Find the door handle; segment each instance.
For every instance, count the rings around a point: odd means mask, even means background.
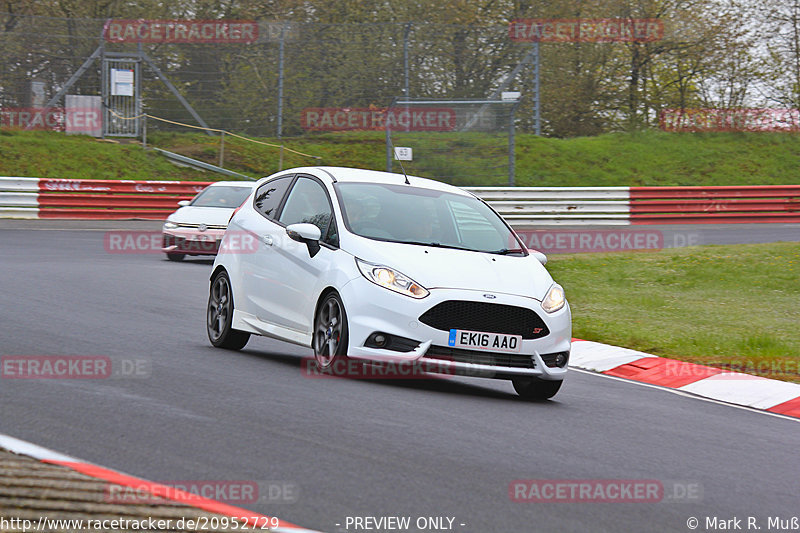
[[[273,237],[270,235],[264,235],[262,238],[263,241],[265,245],[270,246],[274,245],[273,244]]]

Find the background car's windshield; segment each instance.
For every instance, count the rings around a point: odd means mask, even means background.
[[[214,207],[235,208],[242,204],[242,203],[252,190],[248,187],[228,186],[210,186],[203,191],[192,201],[191,205],[198,207]]]
[[[368,183],[337,183],[337,188],[341,206],[347,227],[355,234],[374,239],[407,243],[425,243],[471,250],[496,252],[520,247],[516,239],[503,221],[486,205],[473,197],[404,185],[395,185]]]

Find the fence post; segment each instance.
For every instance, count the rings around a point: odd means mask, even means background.
[[[541,137],[540,97],[540,55],[539,42],[537,41],[533,43],[534,55],[533,59],[534,79],[533,93],[534,103],[534,114],[535,134]]]
[[[392,146],[390,130],[387,122],[385,130],[386,144],[386,172],[392,172]],[[388,116],[388,109],[387,111],[387,118]]]
[[[407,22],[404,27],[403,47],[404,61],[404,88],[403,95],[408,98],[410,96],[409,91],[409,60],[408,56],[409,38],[412,22]]]
[[[221,133],[220,149],[219,162],[219,166],[224,169],[224,159],[225,137],[225,133],[223,130]]]
[[[518,104],[514,104],[510,112],[509,137],[509,152],[508,157],[509,175],[508,180],[511,187],[515,186],[515,114]]]
[[[282,136],[283,108],[283,96],[284,74],[284,60],[285,38],[285,32],[286,24],[284,23],[281,27],[279,43],[279,63],[278,67],[279,71],[278,86],[278,106],[277,129],[277,137],[279,140]]]

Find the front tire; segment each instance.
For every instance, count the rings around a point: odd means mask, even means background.
[[[512,380],[513,387],[520,397],[529,400],[546,400],[552,398],[559,390],[564,380],[552,381],[535,378],[516,378]]]
[[[175,253],[167,253],[167,258],[171,261],[181,261],[185,258],[185,254]]]
[[[343,303],[337,293],[332,292],[327,294],[318,307],[314,322],[314,331],[313,346],[316,363],[320,371],[330,371],[336,362],[346,358],[348,345],[348,332],[347,317]]]
[[[207,334],[212,345],[219,348],[234,350],[240,350],[247,344],[250,334],[232,328],[232,322],[234,306],[230,281],[226,272],[222,271],[215,276],[211,284],[207,310]]]

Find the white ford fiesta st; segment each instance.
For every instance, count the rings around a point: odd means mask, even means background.
[[[524,398],[547,399],[557,393],[566,374],[571,344],[571,313],[562,289],[544,268],[544,255],[529,251],[503,219],[482,200],[457,187],[418,177],[349,168],[319,167],[284,170],[259,181],[251,194],[231,218],[213,267],[207,313],[207,329],[210,342],[218,348],[241,349],[253,333],[313,348],[318,369],[324,372],[347,358],[384,363],[421,366],[427,371],[512,380],[516,392]]]

